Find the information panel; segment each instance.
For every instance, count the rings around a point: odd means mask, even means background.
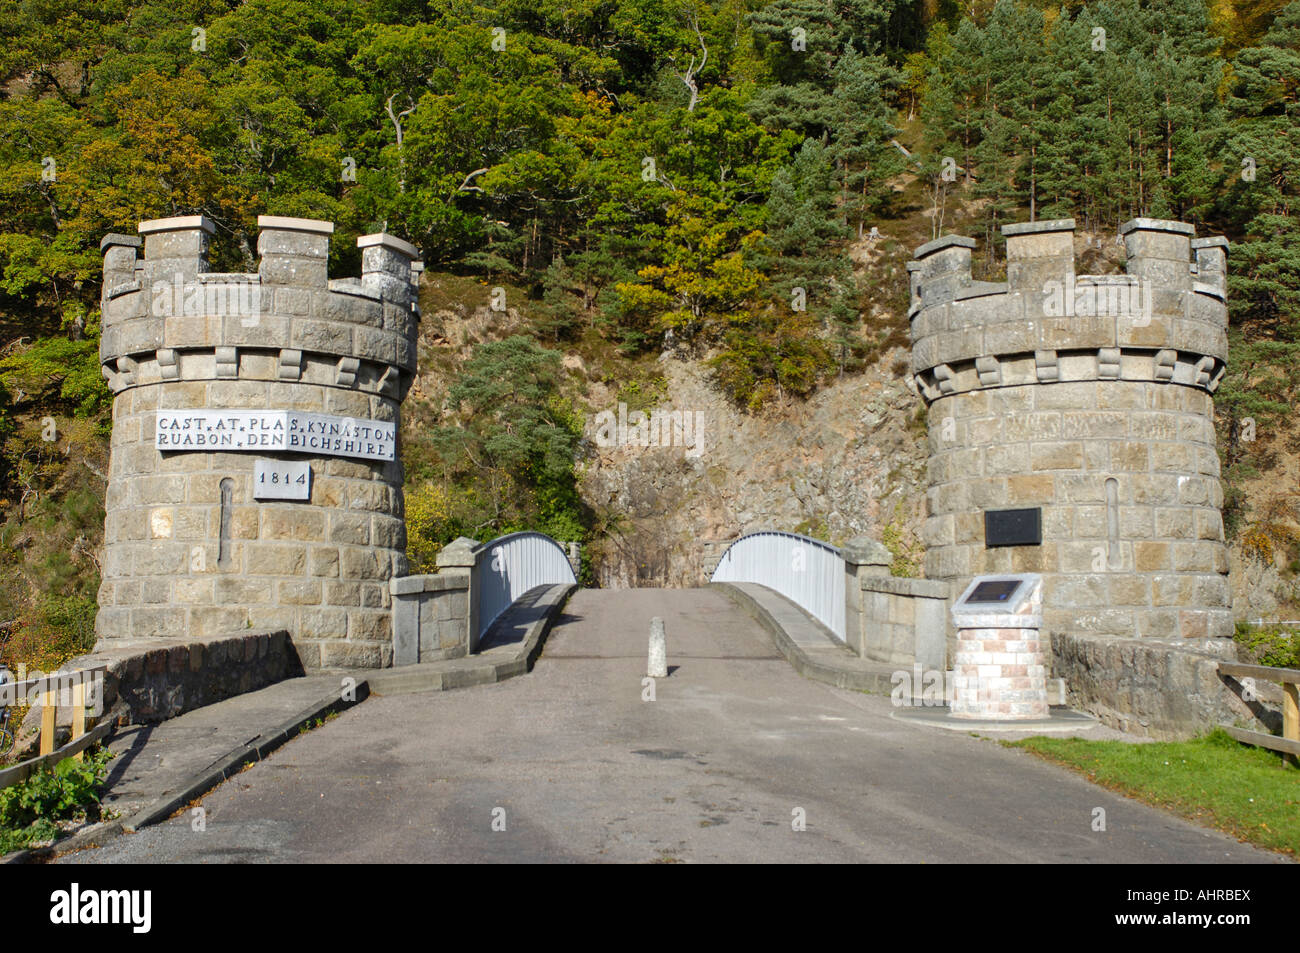
[[[950,610],[957,629],[1006,626],[1013,627],[1039,626],[1041,619],[1037,613],[1040,600],[1042,577],[1035,573],[975,576],[957,599]],[[1002,621],[995,623],[987,622],[987,616],[996,616]]]
[[[963,600],[963,604],[1005,604],[1021,584],[1022,580],[1014,579],[1010,580],[992,580],[979,582]]]
[[[282,451],[389,461],[395,459],[395,423],[294,411],[201,410],[160,410],[156,419],[155,446],[160,451]]]

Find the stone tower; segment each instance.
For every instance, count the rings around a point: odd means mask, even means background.
[[[362,236],[362,278],[328,279],[331,222],[264,216],[258,219],[260,264],[256,274],[209,273],[206,259],[213,223],[199,215],[139,223],[139,237],[110,234],[104,238],[102,370],[114,395],[104,560],[96,631],[101,641],[189,636],[197,638],[242,630],[288,630],[305,667],[391,665],[389,577],[406,573],[401,461],[395,449],[399,409],[416,369],[418,251],[412,245],[386,234]]]
[[[1127,252],[1126,275],[1075,276],[1072,219],[1006,226],[1007,282],[998,284],[971,280],[971,239],[949,235],[919,247],[910,265],[913,381],[928,406],[929,484],[924,532],[927,577],[955,582],[955,594],[976,574],[1020,571],[1044,574],[1043,625],[1049,634],[1176,638],[1230,636],[1232,629],[1212,396],[1226,369],[1226,240],[1194,237],[1190,224],[1136,218],[1120,228]]]

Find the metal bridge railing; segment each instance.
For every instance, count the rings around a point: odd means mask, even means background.
[[[475,644],[501,614],[514,602],[534,587],[577,582],[566,552],[559,543],[542,533],[526,531],[503,536],[476,547],[471,592],[478,600],[478,623],[474,638]]]
[[[746,535],[733,542],[721,558],[711,577],[712,582],[751,582],[766,586],[794,602],[823,624],[841,641],[845,641],[845,562],[840,551],[827,543],[797,534],[775,531],[762,531]]]

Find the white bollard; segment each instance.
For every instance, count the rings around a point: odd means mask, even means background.
[[[651,619],[647,676],[655,678],[662,678],[667,677],[668,673],[666,657],[666,638],[663,620],[657,616]]]

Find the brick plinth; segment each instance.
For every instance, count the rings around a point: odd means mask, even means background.
[[[954,717],[1002,720],[1047,718],[1046,669],[1043,648],[1037,630],[1021,628],[960,629],[955,656],[954,697],[949,710]]]

